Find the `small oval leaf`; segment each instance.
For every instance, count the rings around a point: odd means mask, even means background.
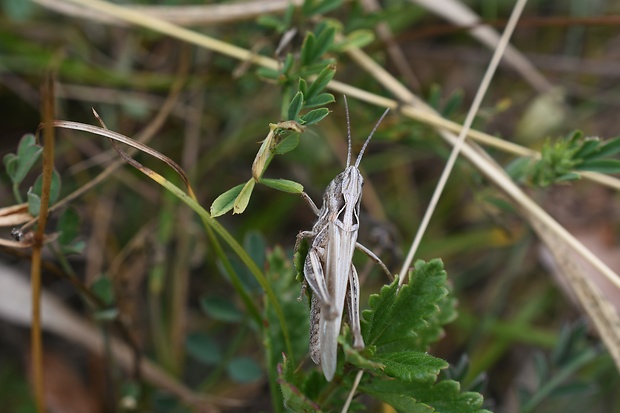
[[[240,184],[218,196],[212,204],[210,208],[210,212],[213,217],[217,217],[222,215],[233,209],[234,202],[242,190],[245,184]]]
[[[196,359],[206,364],[216,364],[221,361],[222,353],[220,348],[214,340],[209,336],[203,333],[197,332],[198,333],[193,333],[188,336],[185,344],[187,352]]]
[[[299,90],[292,99],[288,109],[288,120],[296,120],[303,105],[304,101],[304,94]]]
[[[256,182],[252,177],[243,187],[241,191],[235,200],[233,206],[233,214],[240,214],[244,212],[248,204],[253,190]]]
[[[284,154],[293,150],[299,145],[300,137],[299,133],[295,132],[290,134],[284,138],[281,142],[276,145],[273,150],[275,154]]]
[[[300,118],[304,123],[304,125],[311,125],[319,122],[326,117],[330,113],[329,109],[325,108],[318,108],[320,109],[315,109],[309,112],[305,115]]]
[[[262,178],[259,182],[265,185],[278,190],[289,193],[298,194],[302,193],[304,189],[302,185],[293,181],[282,179],[270,179]]]
[[[252,359],[248,357],[240,357],[232,360],[231,361],[227,368],[230,378],[239,383],[247,383],[259,380],[263,374],[259,365]]]

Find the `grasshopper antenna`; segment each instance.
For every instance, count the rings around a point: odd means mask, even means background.
[[[351,135],[350,119],[349,114],[348,102],[346,96],[347,95],[343,95],[345,106],[346,117],[347,125],[348,147],[347,160],[346,166],[347,168],[350,166],[351,162],[352,140]]]
[[[389,111],[390,110],[388,107],[378,121],[368,137],[365,142],[357,157],[355,165],[356,169],[359,165],[363,156],[365,150],[370,140],[377,129]],[[347,162],[347,167],[349,164],[349,162]],[[347,118],[348,116],[348,110],[347,112]],[[346,103],[346,98],[345,101]]]

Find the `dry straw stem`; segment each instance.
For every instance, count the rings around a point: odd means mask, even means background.
[[[475,144],[466,142],[462,149],[463,155],[493,182],[508,194],[530,220],[556,235],[558,240],[562,240],[569,249],[581,256],[618,288],[620,288],[620,280],[617,275],[528,197],[523,192],[487,154]],[[70,1],[143,27],[147,27],[157,31],[241,60],[247,60],[264,67],[277,69],[278,65],[275,60],[262,56],[258,56],[245,49],[211,38],[158,19],[118,6],[98,0],[70,0]],[[445,120],[421,106],[416,108],[411,104],[400,105],[396,100],[386,98],[337,81],[333,81],[327,86],[332,90],[382,107],[399,108],[404,115],[436,127],[444,138],[452,144],[456,144],[456,137],[451,131],[460,130],[461,126]],[[421,102],[409,92],[410,99],[403,99],[401,94],[405,88],[382,69],[376,72],[377,79],[403,102],[412,102],[419,106]],[[467,135],[474,140],[484,137],[486,145],[492,142],[499,149],[515,152],[516,147],[481,132],[470,131]],[[620,182],[610,177],[604,178],[594,173],[581,174],[588,178],[597,177],[597,181],[620,190]],[[532,152],[528,149],[518,147],[519,155]],[[616,361],[620,368],[620,360]],[[608,346],[613,343],[605,342]]]
[[[304,0],[258,0],[260,1],[241,2],[225,4],[215,4],[188,6],[141,6],[137,5],[125,6],[127,8],[145,15],[165,20],[172,23],[184,26],[199,25],[212,25],[252,19],[265,14],[281,13],[285,11],[291,3],[296,6],[300,6]],[[105,23],[126,26],[126,22],[120,18],[108,15],[102,15],[91,9],[85,9],[73,4],[69,1],[57,0],[33,0],[38,4],[55,11],[72,16]]]

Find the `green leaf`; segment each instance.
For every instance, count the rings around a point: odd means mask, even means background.
[[[316,47],[314,51],[314,60],[320,59],[325,52],[332,46],[335,36],[336,32],[336,28],[328,23],[327,21],[322,21],[317,29],[317,38]]]
[[[383,371],[388,376],[407,382],[428,382],[433,383],[436,379],[441,369],[447,368],[448,364],[446,361],[436,358],[420,351],[400,351],[391,353],[384,353],[379,356],[373,357],[372,361],[381,363],[385,366]]]
[[[597,151],[596,157],[608,157],[620,153],[620,137],[610,139],[606,140],[600,147],[598,153]]]
[[[424,382],[416,382],[410,383],[391,379],[393,380],[384,380],[364,381],[360,386],[360,390],[375,397],[380,400],[393,406],[400,413],[431,413],[435,412],[448,413],[490,413],[482,407],[483,398],[479,393],[471,392],[460,392],[460,386],[458,382],[447,380],[435,384]]]
[[[292,364],[287,356],[283,353],[283,363],[278,365],[278,379],[284,400],[284,404],[287,409],[296,412],[321,412],[320,406],[302,392],[299,387],[295,382],[295,366]]]
[[[33,216],[38,216],[40,211],[41,201],[40,196],[33,192],[31,187],[27,194],[28,210],[29,214]]]
[[[300,60],[302,66],[306,66],[313,62],[314,56],[314,51],[316,47],[316,37],[313,32],[308,32],[304,41],[302,45],[301,52]]]
[[[19,167],[19,163],[17,155],[12,153],[8,153],[3,157],[3,161],[7,174],[10,178],[12,182],[16,183],[15,176],[17,175],[17,171]]]
[[[324,67],[313,82],[308,88],[307,93],[305,97],[307,102],[312,102],[315,97],[322,91],[333,78],[336,72],[336,68],[335,64],[331,64]]]
[[[299,90],[292,99],[288,109],[288,120],[297,120],[300,111],[303,106],[304,100],[304,94]]]
[[[50,205],[54,203],[58,198],[60,193],[61,185],[61,180],[60,176],[56,170],[53,170],[50,188]],[[42,192],[42,188],[43,182],[42,183],[43,176],[39,175],[33,187],[32,191],[40,197]]]
[[[304,97],[307,93],[307,82],[305,79],[301,78],[299,78],[298,85],[298,91],[304,94]]]
[[[241,192],[245,185],[246,184],[240,184],[218,196],[212,204],[210,208],[210,212],[213,217],[217,217],[222,215],[233,209],[233,207],[235,200]]]
[[[244,212],[248,204],[251,197],[252,192],[255,186],[256,182],[253,178],[250,178],[243,187],[241,191],[235,200],[233,204],[233,214],[240,214]]]
[[[264,178],[260,180],[260,183],[283,192],[291,193],[295,194],[299,194],[303,192],[303,186],[300,184],[293,181],[282,179],[268,179]]]
[[[279,80],[279,79],[281,75],[279,71],[274,69],[261,67],[257,69],[256,68],[256,73],[259,78],[264,79],[275,80]]]
[[[38,160],[43,150],[43,148],[37,144],[35,136],[31,134],[27,134],[22,137],[18,146],[17,156],[5,156],[4,161],[7,167],[7,171],[13,183],[17,184],[21,183],[32,167]],[[12,165],[7,165],[7,161]]]
[[[574,154],[573,159],[586,159],[591,155],[596,153],[600,143],[600,140],[597,138],[591,138],[584,141],[578,151]]]
[[[576,169],[584,171],[590,171],[608,174],[613,174],[620,173],[620,160],[612,159],[594,159],[585,161],[578,165]]]
[[[114,301],[114,288],[112,283],[109,277],[105,276],[101,276],[94,281],[90,287],[92,292],[106,305],[111,305]]]
[[[306,100],[305,108],[312,108],[326,105],[335,102],[335,99],[332,93],[320,93],[320,94],[307,101]]]
[[[302,11],[303,14],[308,17],[319,14],[324,14],[337,8],[341,6],[343,0],[307,0],[303,2]]]
[[[325,108],[318,108],[320,109],[315,109],[309,112],[305,115],[301,117],[301,120],[306,126],[318,123],[323,119],[330,113],[329,109]]]
[[[232,323],[241,321],[243,318],[243,313],[229,300],[223,297],[217,296],[212,296],[210,297],[203,297],[200,301],[200,306],[203,312],[215,320]]]
[[[436,316],[439,311],[437,303],[445,297],[447,293],[445,286],[446,276],[441,260],[435,259],[427,263],[420,261],[415,262],[415,269],[410,274],[408,284],[403,286],[398,291],[398,283],[396,279],[391,285],[382,287],[380,294],[373,294],[369,299],[370,310],[363,311],[362,332],[367,345],[400,347],[414,344],[417,330],[426,326],[428,320]]]
[[[283,24],[282,20],[278,17],[272,15],[268,15],[264,14],[260,16],[259,16],[257,20],[257,23],[262,26],[274,29],[279,32],[283,29]]]
[[[233,381],[240,383],[250,383],[259,380],[263,375],[262,369],[260,367],[254,360],[248,357],[240,357],[232,360],[227,367],[228,374]]]
[[[287,77],[289,73],[293,67],[293,65],[295,61],[295,59],[292,53],[288,53],[286,57],[282,66],[282,74]]]
[[[292,132],[276,145],[273,149],[273,153],[279,155],[287,153],[295,149],[299,145],[300,139],[300,133],[296,132]]]
[[[62,213],[59,219],[58,224],[58,228],[60,232],[60,235],[58,240],[61,245],[67,246],[75,239],[79,232],[80,226],[80,218],[75,208],[69,207]]]
[[[370,44],[375,40],[375,36],[373,31],[368,29],[358,29],[346,35],[346,38],[342,41],[332,46],[331,50],[335,52],[342,52],[349,48],[362,48]]]
[[[221,349],[213,339],[208,335],[200,332],[189,334],[186,340],[185,345],[188,354],[197,360],[208,365],[215,365],[221,362],[222,354]]]

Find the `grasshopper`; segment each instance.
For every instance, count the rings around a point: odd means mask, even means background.
[[[351,164],[351,149],[352,145],[348,105],[345,97],[345,108],[347,120],[348,142],[348,150],[346,168],[333,179],[325,190],[322,208],[319,210],[306,193],[302,194],[318,217],[311,231],[302,231],[297,235],[296,250],[304,237],[312,241],[303,268],[305,281],[312,291],[310,322],[310,356],[315,363],[321,365],[326,380],[331,381],[335,372],[337,361],[337,340],[341,327],[345,299],[348,303],[348,317],[356,349],[364,349],[364,344],[360,327],[359,304],[359,283],[357,271],[352,261],[355,246],[380,264],[386,273],[392,275],[377,256],[357,241],[359,226],[360,203],[362,194],[363,178],[358,168],[366,148],[375,131],[389,110],[385,111],[366,140],[354,164]]]

